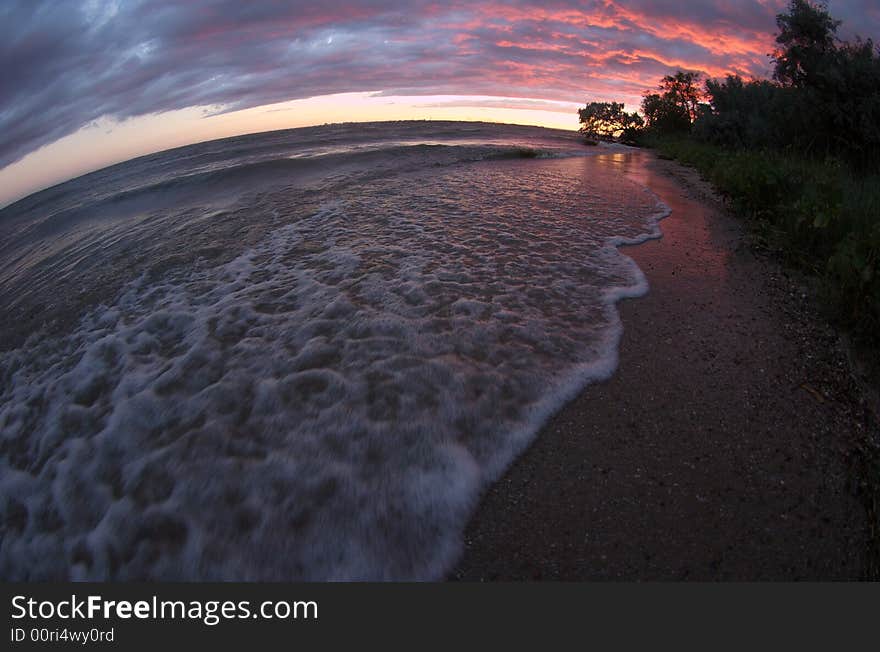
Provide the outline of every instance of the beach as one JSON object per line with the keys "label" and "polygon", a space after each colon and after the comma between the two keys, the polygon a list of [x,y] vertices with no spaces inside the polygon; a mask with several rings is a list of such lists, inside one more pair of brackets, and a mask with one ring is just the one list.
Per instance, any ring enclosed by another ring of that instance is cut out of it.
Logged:
{"label": "beach", "polygon": [[865,576],[868,529],[852,453],[865,438],[865,418],[836,334],[815,312],[811,287],[752,249],[744,233],[695,173],[618,143],[586,148],[575,134],[527,127],[439,122],[328,126],[208,142],[110,167],[8,208],[0,216],[0,301],[5,337],[0,353],[0,513],[12,525],[0,544],[0,576],[30,580],[187,580],[684,579],[858,578]]}
{"label": "beach", "polygon": [[547,419],[590,383],[613,375],[622,325],[615,303],[647,292],[644,274],[616,245],[657,238],[667,206],[618,167],[629,151],[618,146],[586,147],[575,133],[507,125],[392,122],[297,129],[202,143],[118,164],[18,202],[0,212],[0,332],[0,514],[13,525],[0,542],[0,575],[12,579],[135,580],[441,580],[461,553],[461,534],[479,496],[533,439]]}
{"label": "beach", "polygon": [[866,577],[868,520],[858,494],[854,452],[870,421],[851,376],[839,336],[818,314],[811,286],[750,245],[744,229],[693,171],[644,152],[619,158],[620,170],[651,188],[673,211],[661,224],[663,238],[623,250],[637,262],[651,285],[647,296],[618,304],[624,329],[618,369],[608,381],[591,385],[547,423],[533,444],[485,494],[465,533],[465,553],[448,579],[470,581],[533,580],[854,580]]}

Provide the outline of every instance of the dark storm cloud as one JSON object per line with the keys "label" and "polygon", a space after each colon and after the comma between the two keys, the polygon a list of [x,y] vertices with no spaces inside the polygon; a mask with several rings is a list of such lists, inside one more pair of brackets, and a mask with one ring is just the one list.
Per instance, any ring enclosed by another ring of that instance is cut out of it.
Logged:
{"label": "dark storm cloud", "polygon": [[[204,104],[225,111],[338,92],[371,90],[385,93],[493,95],[580,102],[585,97],[637,100],[641,91],[678,66],[717,75],[733,71],[748,75],[765,75],[776,14],[784,0],[717,0],[687,4],[677,0],[593,0],[582,2],[435,2],[379,0],[339,3],[202,0],[187,2],[144,2],[93,0],[80,3],[28,0],[0,6],[0,168],[104,115],[119,119]],[[868,37],[877,31],[880,17],[872,1],[832,2],[832,12],[859,27],[852,30]]]}

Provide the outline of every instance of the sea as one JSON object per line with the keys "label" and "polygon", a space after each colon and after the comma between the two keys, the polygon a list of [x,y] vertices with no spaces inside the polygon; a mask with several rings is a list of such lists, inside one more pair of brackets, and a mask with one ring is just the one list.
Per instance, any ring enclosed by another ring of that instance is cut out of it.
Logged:
{"label": "sea", "polygon": [[660,236],[659,222],[670,211],[653,193],[623,173],[619,162],[633,153],[620,145],[585,146],[575,132],[486,123],[394,122],[329,125],[233,137],[151,154],[86,175],[22,199],[0,211],[0,573],[5,580],[441,580],[461,554],[463,531],[482,493],[533,440],[549,417],[588,385],[614,373],[622,327],[615,303],[647,292],[646,277],[620,247]]}

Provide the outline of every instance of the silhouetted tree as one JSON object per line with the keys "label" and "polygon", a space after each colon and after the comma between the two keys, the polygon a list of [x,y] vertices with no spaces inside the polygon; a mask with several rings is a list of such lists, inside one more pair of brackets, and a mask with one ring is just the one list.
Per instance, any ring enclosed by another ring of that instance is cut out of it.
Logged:
{"label": "silhouetted tree", "polygon": [[687,112],[680,106],[667,98],[656,93],[651,93],[644,96],[641,107],[647,127],[653,131],[664,133],[675,133],[688,131],[690,127],[690,121]]}
{"label": "silhouetted tree", "polygon": [[779,48],[774,54],[775,67],[774,77],[782,86],[794,90],[787,95],[788,101],[778,113],[786,115],[789,123],[780,125],[780,131],[788,136],[789,143],[809,154],[818,156],[839,155],[861,168],[880,163],[880,57],[871,40],[840,44],[835,34],[841,22],[831,17],[825,4],[817,4],[804,0],[791,0],[786,14],[777,15],[778,34],[776,38]]}
{"label": "silhouetted tree", "polygon": [[659,87],[662,93],[649,93],[644,96],[641,107],[648,127],[655,132],[670,133],[689,131],[692,124],[699,114],[703,92],[699,85],[700,73],[679,71],[674,74],[663,77]]}
{"label": "silhouetted tree", "polygon": [[776,84],[767,80],[745,82],[740,76],[730,75],[723,81],[709,79],[706,83],[706,94],[709,104],[694,123],[694,134],[699,138],[716,144],[740,147],[748,146],[763,147],[775,145],[781,132],[776,119],[781,108],[779,99],[781,88]]}
{"label": "silhouetted tree", "polygon": [[826,4],[815,4],[806,0],[790,0],[787,13],[777,14],[776,21],[779,32],[776,37],[778,47],[773,56],[775,63],[774,78],[784,85],[803,87],[815,83],[824,59],[835,49],[835,35],[840,22],[829,15]]}
{"label": "silhouetted tree", "polygon": [[696,122],[693,132],[697,137],[721,145],[752,148],[767,147],[797,151],[812,157],[837,156],[860,168],[867,168],[880,164],[880,55],[871,40],[842,43],[835,37],[840,22],[830,16],[825,5],[802,0],[790,0],[787,13],[777,15],[778,33],[776,39],[779,48],[772,56],[775,63],[774,82],[753,80],[746,82],[738,77],[728,77],[725,81],[709,80],[706,84],[711,109]]}
{"label": "silhouetted tree", "polygon": [[626,133],[632,133],[642,127],[644,120],[636,113],[627,113],[623,103],[611,102],[591,102],[578,111],[581,127],[579,131],[589,139],[611,140]]}
{"label": "silhouetted tree", "polygon": [[845,43],[827,55],[821,69],[821,74],[815,86],[811,89],[811,100],[817,101],[822,108],[819,116],[822,120],[821,126],[828,151],[841,154],[854,164],[864,168],[880,165],[880,54],[871,40],[860,41]]}
{"label": "silhouetted tree", "polygon": [[703,98],[703,92],[700,86],[701,77],[700,73],[692,72],[677,71],[674,75],[668,75],[662,78],[660,85],[663,98],[679,107],[691,123],[697,118],[699,106]]}

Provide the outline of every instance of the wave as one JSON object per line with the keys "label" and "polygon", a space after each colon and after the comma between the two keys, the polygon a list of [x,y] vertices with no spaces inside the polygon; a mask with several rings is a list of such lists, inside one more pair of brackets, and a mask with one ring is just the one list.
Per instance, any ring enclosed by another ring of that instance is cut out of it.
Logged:
{"label": "wave", "polygon": [[[40,333],[0,357],[0,515],[8,526],[0,545],[0,575],[9,579],[411,580],[440,578],[461,550],[461,533],[480,493],[531,440],[547,417],[587,383],[609,376],[615,367],[621,327],[614,303],[648,290],[644,275],[615,245],[659,236],[658,222],[668,210],[652,195],[597,158],[531,160],[533,151],[513,147],[441,147],[423,144],[360,152],[355,158],[364,174],[385,174],[376,164],[410,170],[333,188],[317,210],[306,211],[287,191],[259,194],[244,215],[266,222],[264,235],[253,245],[217,265],[186,265],[129,281],[107,304],[88,311],[67,334],[49,337]],[[299,171],[299,162],[271,160],[214,172],[207,185]],[[235,228],[215,247],[234,249],[241,235]],[[187,246],[169,229],[169,246]],[[482,164],[455,165],[479,155]],[[180,183],[207,183],[202,176]]]}
{"label": "wave", "polygon": [[[335,181],[352,183],[391,175],[421,166],[442,166],[479,161],[524,158],[554,158],[588,154],[561,150],[538,149],[527,146],[416,144],[378,144],[366,150],[353,149],[351,144],[326,153],[296,155],[253,160],[254,148],[247,149],[248,155],[244,160],[222,158],[209,169],[192,172],[180,171],[146,183],[129,182],[127,187],[114,191],[105,191],[96,197],[81,200],[70,207],[54,211],[44,210],[47,204],[58,202],[63,196],[60,190],[18,207],[28,213],[43,209],[44,213],[25,233],[29,238],[45,238],[65,230],[85,220],[123,219],[134,214],[205,202],[217,203],[223,199],[278,186],[302,184],[332,176]],[[7,238],[7,246],[19,245]]]}

